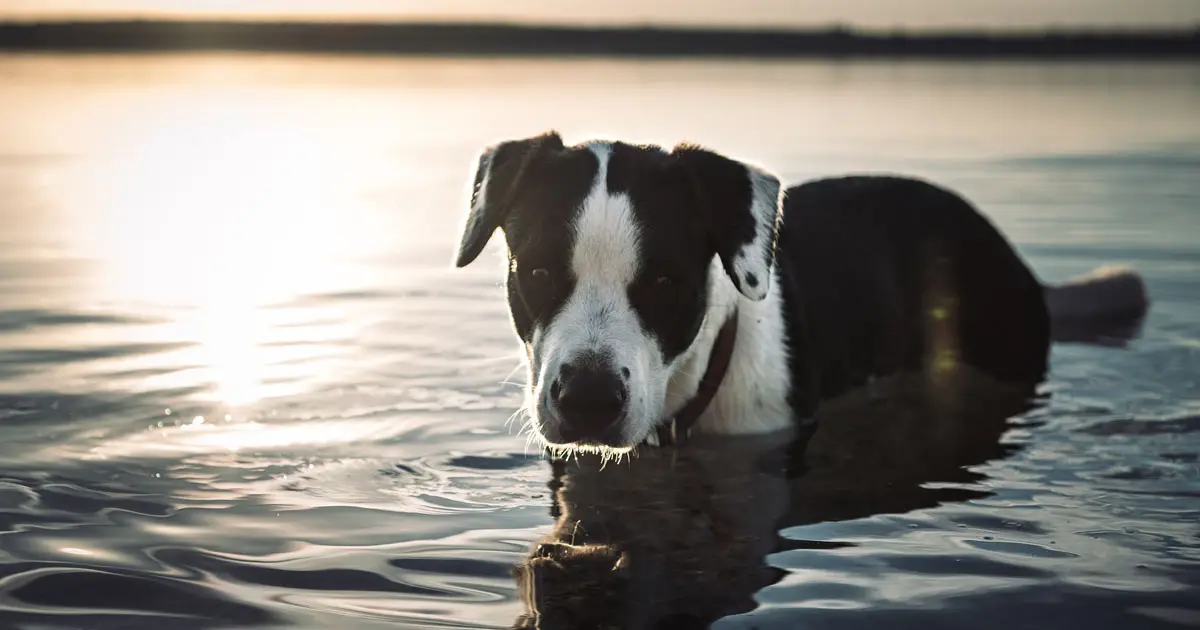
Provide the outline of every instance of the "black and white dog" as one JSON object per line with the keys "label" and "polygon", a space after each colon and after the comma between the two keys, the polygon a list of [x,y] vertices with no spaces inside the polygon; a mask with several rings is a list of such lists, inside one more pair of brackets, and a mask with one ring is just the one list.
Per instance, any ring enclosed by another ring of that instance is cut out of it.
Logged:
{"label": "black and white dog", "polygon": [[812,181],[784,191],[777,177],[763,169],[696,146],[658,147],[599,140],[566,147],[558,133],[551,132],[489,146],[480,157],[456,263],[460,267],[474,262],[498,227],[508,244],[507,293],[513,324],[526,349],[528,364],[527,410],[533,432],[550,448],[616,452],[696,431],[729,434],[770,433],[805,423],[821,401],[895,372],[923,369],[932,375],[965,363],[1003,382],[1034,386],[1045,377],[1051,338],[1071,338],[1070,330],[1093,329],[1098,321],[1139,322],[1148,305],[1141,279],[1127,270],[1103,273],[1060,287],[1046,287],[1035,277],[996,228],[959,195],[928,183],[903,177],[859,176]]}

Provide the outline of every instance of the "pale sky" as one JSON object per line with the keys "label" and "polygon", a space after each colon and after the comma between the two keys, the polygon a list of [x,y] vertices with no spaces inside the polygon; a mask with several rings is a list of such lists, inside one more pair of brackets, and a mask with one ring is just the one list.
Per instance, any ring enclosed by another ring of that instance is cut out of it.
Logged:
{"label": "pale sky", "polygon": [[1112,26],[1188,26],[1200,24],[1200,0],[689,0],[175,0],[0,0],[0,19],[56,17],[277,17],[311,19],[465,19],[570,23],[659,23],[789,26],[818,26],[836,23],[875,28],[933,28],[982,27],[996,29],[1029,27]]}

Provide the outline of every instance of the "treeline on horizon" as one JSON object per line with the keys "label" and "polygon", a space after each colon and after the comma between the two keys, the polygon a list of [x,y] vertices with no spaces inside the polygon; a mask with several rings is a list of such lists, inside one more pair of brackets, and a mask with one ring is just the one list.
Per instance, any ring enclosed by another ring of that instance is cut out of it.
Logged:
{"label": "treeline on horizon", "polygon": [[208,21],[78,21],[74,22],[0,22],[0,50],[18,51],[101,52],[237,51],[367,54],[483,55],[704,56],[791,57],[808,56],[1033,57],[1104,57],[1147,58],[1200,57],[1200,28],[1174,31],[1059,31],[1016,33],[958,32],[944,33],[869,32],[838,28],[807,30],[657,27],[584,27],[454,23],[352,23]]}

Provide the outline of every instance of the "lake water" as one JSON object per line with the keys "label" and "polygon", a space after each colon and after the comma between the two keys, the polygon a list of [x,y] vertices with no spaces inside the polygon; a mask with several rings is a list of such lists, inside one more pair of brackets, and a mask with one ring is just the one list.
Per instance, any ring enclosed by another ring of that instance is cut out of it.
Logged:
{"label": "lake water", "polygon": [[[966,478],[908,478],[909,491],[928,481],[975,495],[926,505],[893,492],[855,493],[877,467],[872,455],[827,479],[825,498],[860,497],[850,512],[793,496],[805,516],[781,531],[793,547],[759,559],[781,573],[753,594],[753,610],[722,620],[720,628],[1171,628],[1200,626],[1200,66],[1159,64],[432,60],[226,56],[71,57],[0,55],[0,626],[7,628],[497,628],[509,626],[523,608],[511,570],[551,528],[550,469],[507,422],[521,401],[519,356],[502,298],[503,255],[496,241],[471,268],[450,267],[475,155],[487,143],[557,127],[571,143],[596,134],[668,145],[687,139],[766,165],[790,181],[851,171],[897,171],[934,179],[967,195],[1005,231],[1044,280],[1057,281],[1107,263],[1133,264],[1146,278],[1153,303],[1141,337],[1125,348],[1055,346],[1048,403],[994,432]],[[890,449],[917,453],[926,445],[919,431]]]}

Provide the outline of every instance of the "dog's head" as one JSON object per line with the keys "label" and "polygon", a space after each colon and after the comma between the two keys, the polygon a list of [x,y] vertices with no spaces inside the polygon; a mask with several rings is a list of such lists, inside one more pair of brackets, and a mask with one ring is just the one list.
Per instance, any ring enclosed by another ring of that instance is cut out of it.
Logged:
{"label": "dog's head", "polygon": [[628,448],[642,441],[665,418],[668,384],[692,351],[717,293],[728,286],[726,312],[739,293],[749,300],[761,300],[769,293],[782,191],[778,179],[764,170],[695,146],[682,145],[669,152],[659,147],[597,141],[566,147],[557,133],[504,142],[486,149],[480,158],[456,264],[461,268],[476,259],[496,229],[502,229],[509,254],[507,293],[513,324],[526,349],[529,364],[528,405],[536,431],[546,443],[558,446]]}

